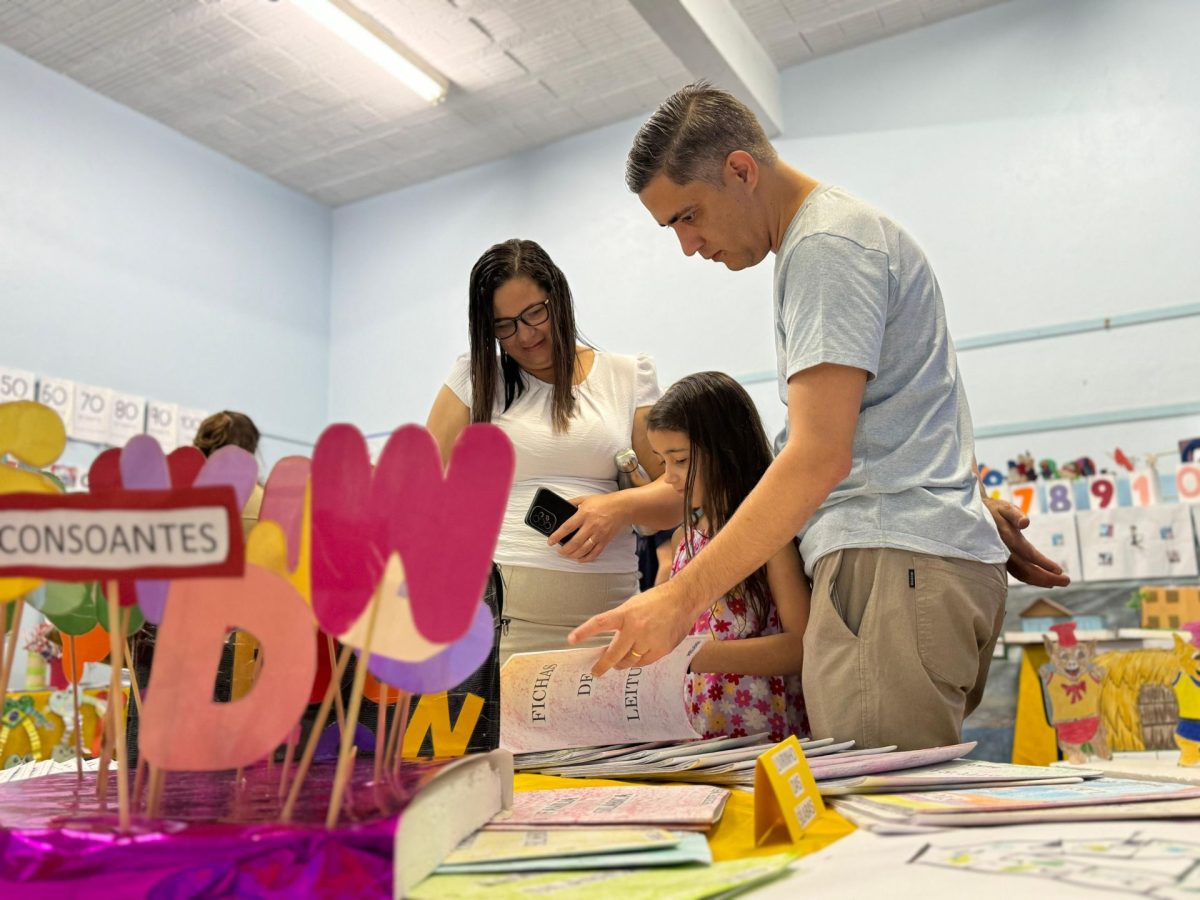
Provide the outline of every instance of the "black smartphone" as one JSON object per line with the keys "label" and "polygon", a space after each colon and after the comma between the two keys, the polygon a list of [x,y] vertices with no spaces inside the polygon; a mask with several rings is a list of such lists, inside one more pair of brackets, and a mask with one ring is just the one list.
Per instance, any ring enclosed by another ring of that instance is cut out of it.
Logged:
{"label": "black smartphone", "polygon": [[[524,520],[527,525],[542,534],[549,536],[564,522],[573,516],[579,510],[575,505],[549,489],[539,488],[532,501]],[[577,531],[573,531],[560,541],[559,545],[564,545],[574,537]]]}

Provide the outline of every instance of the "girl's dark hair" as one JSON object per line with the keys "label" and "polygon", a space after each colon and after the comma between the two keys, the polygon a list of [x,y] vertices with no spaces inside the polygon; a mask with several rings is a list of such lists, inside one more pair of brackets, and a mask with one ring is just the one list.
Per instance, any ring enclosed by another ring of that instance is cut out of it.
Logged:
{"label": "girl's dark hair", "polygon": [[248,416],[240,412],[226,410],[211,415],[201,422],[192,444],[207,457],[220,448],[229,445],[238,446],[253,454],[257,451],[260,438],[259,430]]}
{"label": "girl's dark hair", "polygon": [[[469,325],[472,396],[471,418],[473,422],[490,422],[497,389],[496,340],[494,332],[494,294],[499,287],[516,277],[528,277],[540,287],[549,303],[552,343],[554,379],[552,405],[553,427],[556,432],[566,431],[575,408],[573,385],[578,341],[572,297],[565,276],[540,245],[530,240],[512,239],[492,246],[477,261],[471,271],[469,287]],[[520,367],[500,345],[500,369],[504,385],[504,410],[508,408],[526,390]]]}
{"label": "girl's dark hair", "polygon": [[[691,559],[694,529],[693,508],[693,488],[698,471],[703,482],[705,494],[703,509],[712,536],[724,527],[745,498],[756,485],[772,461],[772,453],[758,412],[748,393],[732,377],[720,372],[704,372],[687,376],[673,384],[651,408],[647,421],[647,428],[654,431],[676,431],[687,435],[690,444],[688,473],[684,491],[685,553]],[[762,624],[770,614],[769,590],[765,564],[750,575],[730,594],[742,593]]]}

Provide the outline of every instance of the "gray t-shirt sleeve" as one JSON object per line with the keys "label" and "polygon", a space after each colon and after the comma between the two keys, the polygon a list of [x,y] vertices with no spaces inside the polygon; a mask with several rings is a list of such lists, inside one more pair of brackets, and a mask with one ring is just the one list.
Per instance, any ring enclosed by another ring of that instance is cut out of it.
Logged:
{"label": "gray t-shirt sleeve", "polygon": [[873,378],[877,374],[886,319],[889,293],[888,258],[882,251],[867,249],[845,237],[819,233],[805,238],[794,248],[784,268],[779,325],[782,331],[786,367],[785,380],[796,373],[823,363],[832,363],[863,369]]}

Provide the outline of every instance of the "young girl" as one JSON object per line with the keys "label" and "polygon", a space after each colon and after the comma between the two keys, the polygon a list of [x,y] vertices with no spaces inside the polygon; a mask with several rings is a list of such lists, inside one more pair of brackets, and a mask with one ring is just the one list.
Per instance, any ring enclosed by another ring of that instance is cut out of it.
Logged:
{"label": "young girl", "polygon": [[[795,542],[789,542],[769,562],[716,602],[693,626],[691,634],[709,634],[714,638],[693,657],[686,698],[694,727],[706,737],[737,736],[768,731],[775,742],[807,731],[801,685],[804,631],[809,617],[810,592]],[[677,574],[726,523],[766,470],[773,458],[757,411],[746,391],[730,377],[716,371],[687,376],[673,385],[652,408],[647,421],[650,446],[665,465],[665,481],[681,493],[685,524],[679,529],[671,576]]]}

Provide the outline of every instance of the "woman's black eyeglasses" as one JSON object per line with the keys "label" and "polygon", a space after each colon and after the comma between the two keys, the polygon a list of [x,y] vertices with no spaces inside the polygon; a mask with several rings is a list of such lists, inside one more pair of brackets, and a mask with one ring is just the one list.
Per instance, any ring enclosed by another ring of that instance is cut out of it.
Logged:
{"label": "woman's black eyeglasses", "polygon": [[516,334],[519,320],[529,326],[536,326],[546,322],[550,315],[549,301],[543,301],[528,307],[515,317],[498,318],[494,320],[494,335],[499,340],[505,340]]}

